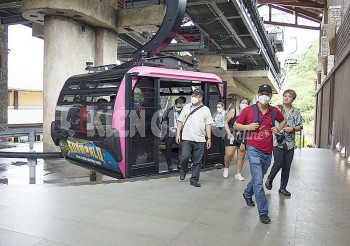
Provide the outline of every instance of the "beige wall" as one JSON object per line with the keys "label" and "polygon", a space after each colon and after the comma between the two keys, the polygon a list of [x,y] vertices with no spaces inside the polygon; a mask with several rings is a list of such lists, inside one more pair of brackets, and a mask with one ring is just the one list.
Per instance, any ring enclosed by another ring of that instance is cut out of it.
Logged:
{"label": "beige wall", "polygon": [[[43,92],[41,91],[18,91],[18,106],[21,107],[43,107]],[[11,89],[8,93],[8,106],[12,106],[11,107],[15,106],[14,97],[14,91],[12,90]]]}

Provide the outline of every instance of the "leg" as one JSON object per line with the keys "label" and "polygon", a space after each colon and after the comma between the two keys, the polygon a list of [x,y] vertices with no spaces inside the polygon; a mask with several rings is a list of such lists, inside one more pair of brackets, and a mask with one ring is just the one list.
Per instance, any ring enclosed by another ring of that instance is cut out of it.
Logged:
{"label": "leg", "polygon": [[268,177],[268,179],[272,185],[273,180],[279,171],[281,167],[282,168],[284,161],[285,156],[285,152],[282,148],[274,147],[273,151],[274,159],[274,163],[271,169],[270,173]]}
{"label": "leg", "polygon": [[224,165],[225,163],[225,168],[229,168],[230,166],[230,164],[233,158],[237,148],[236,146],[226,146],[225,149],[225,160]]}
{"label": "leg", "polygon": [[243,166],[246,153],[246,151],[244,150],[242,151],[239,147],[238,150],[238,158],[236,168],[236,173],[241,173]]}
{"label": "leg", "polygon": [[292,161],[294,156],[294,148],[291,149],[286,151],[285,157],[285,161],[283,167],[282,165],[281,177],[281,181],[280,190],[282,190],[286,189],[288,183],[290,170]]}
{"label": "leg", "polygon": [[184,140],[182,142],[181,140],[182,148],[182,149],[180,157],[180,162],[181,170],[185,173],[189,172],[188,171],[188,162],[191,156],[192,150],[192,145],[190,141]]}
{"label": "leg", "polygon": [[177,169],[180,170],[181,168],[181,164],[180,160],[182,149],[182,143],[181,141],[178,145],[178,164]]}
{"label": "leg", "polygon": [[198,182],[200,175],[200,171],[204,153],[205,143],[199,142],[193,142],[192,160],[193,162],[192,171],[192,175],[190,179],[191,182]]}
{"label": "leg", "polygon": [[[252,187],[253,192],[255,196],[256,201],[259,215],[266,214],[268,213],[268,205],[264,189],[263,188],[263,176],[266,172],[271,162],[271,156],[267,159],[265,154],[250,145],[248,148],[248,156],[250,164],[250,168],[252,177],[252,180],[249,182]],[[249,187],[246,187],[245,193],[249,194]],[[270,162],[267,164],[268,159]]]}
{"label": "leg", "polygon": [[223,172],[223,176],[224,178],[228,178],[229,168],[231,162],[234,157],[234,155],[236,151],[237,147],[235,146],[226,146],[225,151],[225,159],[224,164],[225,166]]}
{"label": "leg", "polygon": [[251,198],[254,194],[253,185],[253,174],[252,165],[253,161],[257,158],[259,158],[259,156],[256,152],[256,148],[251,146],[248,146],[247,149],[247,153],[250,166],[251,178],[251,179],[248,183],[246,188],[244,191],[243,196],[247,198]]}
{"label": "leg", "polygon": [[171,155],[172,151],[172,146],[175,140],[173,137],[169,137],[165,140],[166,148],[166,159],[168,167],[171,167],[172,165]]}

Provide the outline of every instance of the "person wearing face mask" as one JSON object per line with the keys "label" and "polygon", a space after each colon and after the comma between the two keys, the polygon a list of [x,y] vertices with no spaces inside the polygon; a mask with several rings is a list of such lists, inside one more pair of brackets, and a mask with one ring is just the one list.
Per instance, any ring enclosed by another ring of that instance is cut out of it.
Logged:
{"label": "person wearing face mask", "polygon": [[220,147],[221,162],[215,165],[215,166],[217,169],[221,169],[223,167],[225,151],[224,143],[223,138],[224,121],[226,114],[225,108],[225,104],[221,101],[219,101],[216,106],[216,110],[217,109],[214,115],[214,124],[215,128],[214,129],[220,136],[222,140],[220,143]]}
{"label": "person wearing face mask", "polygon": [[[251,207],[255,206],[252,196],[254,195],[256,200],[260,221],[265,224],[271,223],[271,221],[268,215],[268,205],[263,184],[263,178],[271,163],[273,144],[273,133],[279,133],[285,126],[287,121],[286,120],[278,109],[269,105],[269,102],[272,96],[272,89],[269,85],[263,84],[258,88],[258,102],[254,105],[248,107],[243,110],[237,119],[234,124],[234,128],[239,131],[247,131],[246,140],[247,138],[247,152],[250,165],[251,178],[243,194],[246,204]],[[275,120],[281,124],[275,127]]]}
{"label": "person wearing face mask", "polygon": [[237,163],[236,168],[235,179],[242,181],[244,181],[243,175],[242,177],[241,172],[243,165],[246,152],[245,147],[245,131],[235,131],[233,126],[241,111],[245,109],[249,104],[247,98],[242,98],[240,101],[240,108],[238,112],[235,108],[231,109],[227,114],[224,121],[225,131],[226,129],[226,135],[224,139],[225,143],[225,159],[224,163],[225,165],[223,173],[223,177],[227,179],[229,172],[229,168],[237,149],[238,149],[237,157]]}
{"label": "person wearing face mask", "polygon": [[191,98],[191,103],[185,105],[182,110],[178,120],[176,141],[178,144],[182,142],[182,149],[180,157],[181,172],[180,173],[180,180],[184,180],[188,171],[188,162],[191,157],[193,163],[192,168],[192,175],[189,183],[195,187],[200,187],[199,181],[201,164],[203,159],[205,146],[208,150],[211,146],[211,126],[213,121],[210,110],[207,106],[204,106],[202,102],[204,96],[204,92],[198,88],[193,91]]}
{"label": "person wearing face mask", "polygon": [[[181,98],[177,98],[174,103],[173,107],[169,108],[164,112],[163,117],[161,121],[162,136],[164,136],[160,139],[165,143],[166,147],[166,159],[168,167],[168,171],[173,171],[171,155],[172,151],[172,147],[175,142],[176,133],[178,120],[180,114],[183,106],[183,99]],[[181,144],[179,144],[179,156],[181,152]],[[179,164],[177,168],[179,171]]]}
{"label": "person wearing face mask", "polygon": [[286,90],[283,94],[283,105],[280,105],[279,107],[283,115],[287,120],[287,126],[283,128],[280,136],[284,136],[278,140],[275,136],[274,139],[274,147],[273,152],[274,158],[274,162],[267,179],[265,186],[268,190],[271,190],[273,181],[280,169],[281,171],[281,179],[280,183],[279,194],[286,196],[291,196],[291,194],[286,188],[288,183],[291,164],[293,159],[294,154],[295,140],[295,132],[301,131],[303,127],[303,123],[301,115],[300,110],[292,106],[292,104],[296,97],[296,92],[293,90]]}

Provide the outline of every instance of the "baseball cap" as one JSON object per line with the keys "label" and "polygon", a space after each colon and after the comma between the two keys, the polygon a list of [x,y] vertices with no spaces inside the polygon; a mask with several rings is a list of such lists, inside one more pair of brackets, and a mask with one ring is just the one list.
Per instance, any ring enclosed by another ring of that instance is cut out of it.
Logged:
{"label": "baseball cap", "polygon": [[198,88],[197,88],[191,93],[199,95],[202,97],[204,96],[204,94],[203,90],[202,90]]}
{"label": "baseball cap", "polygon": [[264,84],[262,85],[260,85],[258,90],[258,94],[259,93],[263,91],[266,91],[272,94],[272,89],[270,85]]}

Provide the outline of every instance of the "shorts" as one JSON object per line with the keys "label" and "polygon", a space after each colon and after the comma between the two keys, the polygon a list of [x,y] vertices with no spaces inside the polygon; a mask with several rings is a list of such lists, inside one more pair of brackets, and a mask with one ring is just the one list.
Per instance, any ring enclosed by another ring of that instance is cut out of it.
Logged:
{"label": "shorts", "polygon": [[242,141],[238,140],[235,139],[231,144],[230,140],[226,137],[228,136],[225,136],[224,139],[225,146],[233,146],[240,147],[240,146],[242,143]]}

